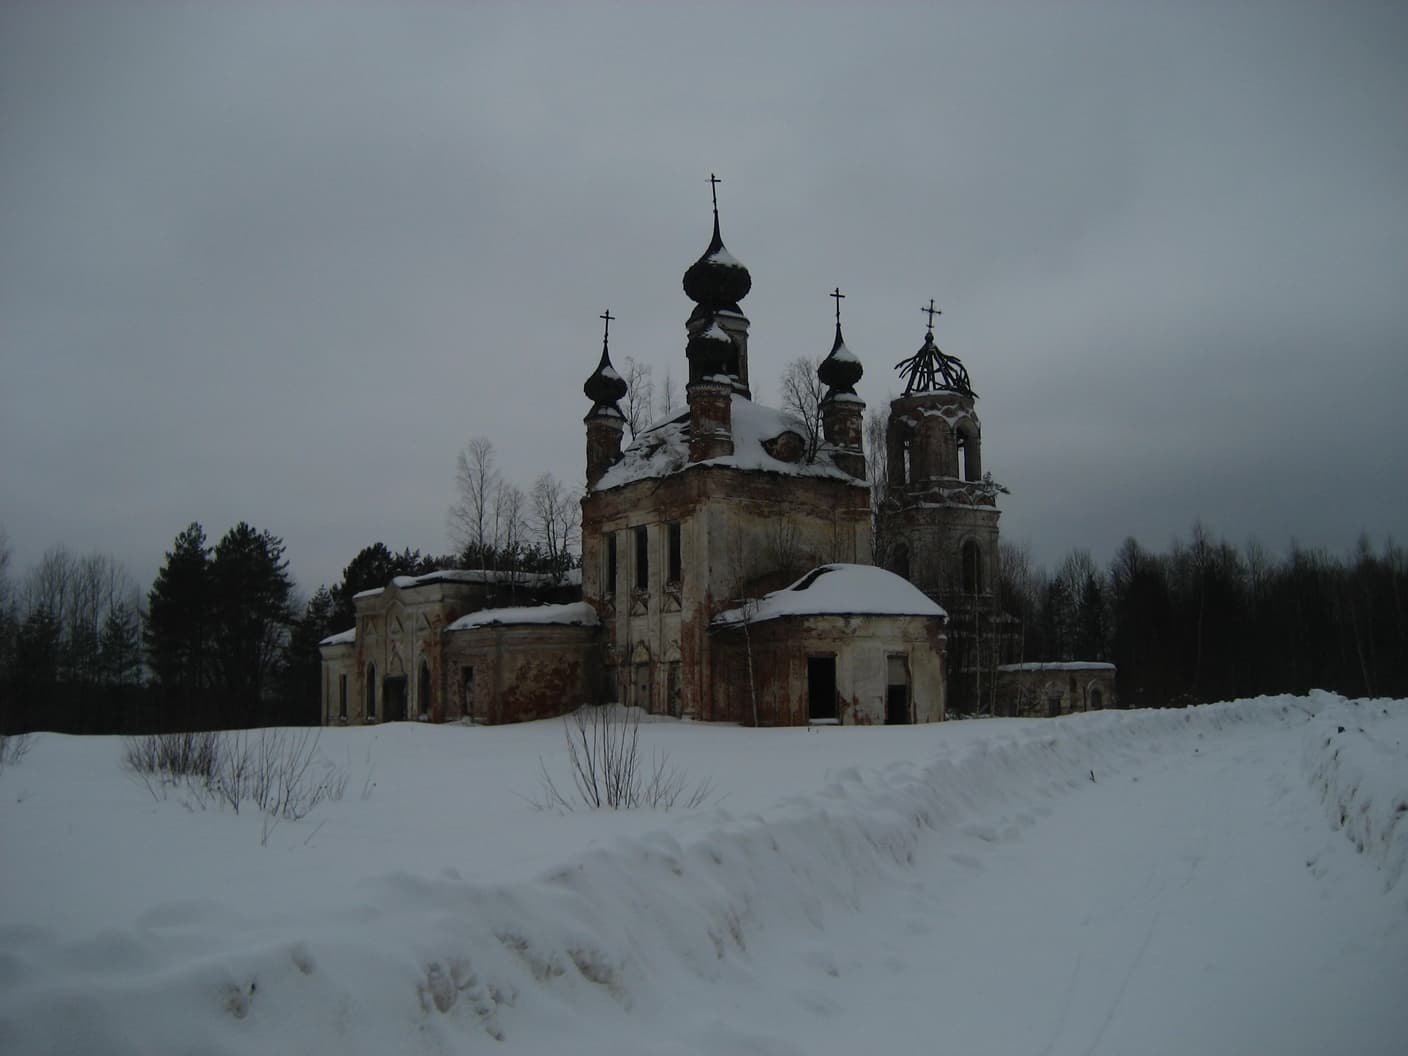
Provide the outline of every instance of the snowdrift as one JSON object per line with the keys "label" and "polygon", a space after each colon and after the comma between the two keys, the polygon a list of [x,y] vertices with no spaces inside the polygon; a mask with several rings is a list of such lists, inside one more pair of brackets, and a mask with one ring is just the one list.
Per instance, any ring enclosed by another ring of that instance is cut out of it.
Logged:
{"label": "snowdrift", "polygon": [[[1337,825],[1383,868],[1385,885],[1401,883],[1408,837],[1404,823],[1403,703],[1354,704],[1319,693],[1307,698],[1266,698],[1177,711],[1097,713],[1060,720],[994,720],[898,730],[789,731],[794,754],[768,749],[772,794],[739,797],[689,814],[616,817],[581,813],[541,820],[546,855],[489,883],[451,867],[397,868],[397,825],[423,825],[422,842],[441,847],[446,861],[468,852],[445,837],[453,810],[525,812],[523,801],[449,770],[437,773],[419,758],[428,737],[496,736],[489,730],[381,729],[378,752],[400,752],[455,793],[422,806],[398,803],[382,823],[357,825],[376,800],[342,803],[332,816],[288,825],[287,854],[267,856],[241,818],[238,843],[221,845],[239,879],[238,891],[196,887],[175,898],[185,854],[209,853],[210,828],[231,819],[160,802],[143,808],[179,833],[177,845],[126,846],[94,888],[124,886],[124,856],[165,855],[176,878],[135,915],[116,912],[108,925],[76,934],[55,920],[0,918],[0,1052],[71,1054],[474,1051],[506,1042],[517,1052],[550,1051],[586,1029],[626,1028],[633,1011],[665,1007],[712,985],[717,993],[765,986],[769,947],[814,943],[819,970],[835,974],[825,942],[829,927],[884,905],[918,882],[915,860],[926,847],[1011,842],[1074,791],[1149,764],[1235,727],[1305,727],[1304,765]],[[688,737],[736,747],[739,768],[748,740],[770,732],[651,723],[641,727],[679,754]],[[31,829],[7,840],[6,885],[37,882],[33,859],[65,836]],[[556,723],[500,735],[522,752],[523,773],[562,742]],[[99,739],[46,737],[35,757],[81,756],[87,768],[117,752]],[[14,821],[27,806],[14,798],[43,775],[23,772],[37,757],[0,776],[6,818]],[[807,750],[824,742],[825,757],[863,756],[869,764],[815,769]],[[925,874],[924,883],[967,883],[961,854],[940,875]],[[712,777],[726,789],[731,760],[720,755]],[[318,858],[315,848],[344,838],[348,849]],[[718,1051],[773,1052],[742,1039]],[[617,1040],[611,1052],[657,1051]],[[97,809],[75,795],[66,810]]]}

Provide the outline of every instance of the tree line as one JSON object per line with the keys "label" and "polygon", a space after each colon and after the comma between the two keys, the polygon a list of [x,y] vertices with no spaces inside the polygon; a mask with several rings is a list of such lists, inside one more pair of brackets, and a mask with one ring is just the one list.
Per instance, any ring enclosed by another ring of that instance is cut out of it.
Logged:
{"label": "tree line", "polygon": [[0,733],[47,729],[81,734],[313,724],[320,721],[321,639],[354,626],[356,593],[385,585],[395,576],[416,576],[447,568],[485,568],[499,573],[511,593],[517,579],[531,573],[563,578],[577,565],[577,495],[549,474],[540,475],[526,494],[498,472],[492,443],[477,437],[459,454],[458,499],[449,516],[455,552],[433,556],[408,547],[396,552],[379,540],[359,550],[332,586],[321,585],[306,599],[297,596],[281,538],[241,521],[212,544],[201,524],[192,523],[176,535],[150,588],[144,593],[116,559],[100,553],[81,556],[55,546],[21,577],[11,567],[11,547],[0,529]]}
{"label": "tree line", "polygon": [[999,583],[1001,608],[1018,619],[1014,651],[1018,660],[1105,660],[1118,665],[1117,685],[1123,707],[1166,707],[1277,693],[1303,693],[1318,687],[1352,696],[1408,697],[1408,554],[1391,540],[1377,549],[1366,535],[1345,558],[1294,545],[1279,559],[1254,542],[1242,549],[1195,524],[1188,540],[1176,540],[1165,554],[1150,551],[1130,537],[1103,569],[1082,549],[1071,552],[1051,575],[1034,565],[1025,547],[1001,545]]}

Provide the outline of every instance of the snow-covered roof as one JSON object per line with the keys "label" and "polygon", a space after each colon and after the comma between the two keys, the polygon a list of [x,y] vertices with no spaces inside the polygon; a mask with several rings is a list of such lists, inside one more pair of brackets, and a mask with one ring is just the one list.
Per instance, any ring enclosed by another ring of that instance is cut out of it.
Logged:
{"label": "snow-covered roof", "polygon": [[330,635],[319,642],[319,646],[331,646],[354,643],[356,636],[356,627]]}
{"label": "snow-covered roof", "polygon": [[[549,585],[556,580],[549,574],[516,572],[509,570],[476,569],[472,570],[454,569],[442,569],[419,576],[394,576],[390,583],[399,589],[406,589],[439,582],[475,584],[513,582],[520,585],[534,587]],[[359,592],[353,595],[354,600],[382,593],[385,588],[379,587]]]}
{"label": "snow-covered roof", "polygon": [[1004,665],[999,666],[996,670],[1004,672],[1051,672],[1064,671],[1068,672],[1085,671],[1116,671],[1116,666],[1110,663],[1077,661],[1073,662],[1044,662],[1038,661]]}
{"label": "snow-covered roof", "polygon": [[812,570],[789,586],[764,596],[754,604],[725,611],[713,619],[715,626],[737,625],[745,621],[752,623],[783,617],[830,614],[837,615],[908,615],[930,617],[947,617],[945,610],[908,581],[897,575],[876,566],[852,564],[827,564]]}
{"label": "snow-covered roof", "polygon": [[540,625],[567,625],[596,626],[599,621],[595,610],[586,601],[562,604],[484,609],[464,616],[449,625],[447,631],[460,631],[487,626],[535,624]]}
{"label": "snow-covered roof", "polygon": [[[762,443],[789,431],[805,438],[805,425],[785,412],[756,403],[735,393],[732,398],[732,420],[733,454],[693,464],[708,466],[725,466],[748,470],[766,471],[795,476],[825,477],[847,480],[855,479],[835,466],[826,450],[820,451],[815,462],[785,462],[768,453]],[[593,490],[606,490],[639,480],[664,477],[689,468],[690,414],[687,407],[675,409],[662,421],[638,434],[625,450],[622,459],[609,469]]]}

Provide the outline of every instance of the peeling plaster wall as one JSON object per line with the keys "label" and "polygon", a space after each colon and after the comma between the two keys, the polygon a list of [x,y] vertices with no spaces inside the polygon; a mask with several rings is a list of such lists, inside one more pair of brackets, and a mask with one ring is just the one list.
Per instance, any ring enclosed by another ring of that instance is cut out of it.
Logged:
{"label": "peeling plaster wall", "polygon": [[[486,724],[526,721],[565,714],[598,697],[597,628],[522,623],[508,626],[486,626],[445,634],[445,667],[455,688],[446,710],[448,719],[467,718],[471,721]],[[472,704],[463,698],[463,668],[473,667],[475,699]]]}

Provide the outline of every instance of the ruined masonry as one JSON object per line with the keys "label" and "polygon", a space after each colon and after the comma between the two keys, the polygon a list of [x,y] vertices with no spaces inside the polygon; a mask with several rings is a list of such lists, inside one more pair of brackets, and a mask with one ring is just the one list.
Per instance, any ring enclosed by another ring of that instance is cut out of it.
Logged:
{"label": "ruined masonry", "polygon": [[1034,691],[1027,665],[1013,664],[1011,621],[999,611],[997,591],[998,485],[982,470],[980,425],[967,369],[935,345],[932,317],[920,351],[896,366],[907,387],[891,404],[884,456],[887,484],[874,507],[862,441],[865,405],[855,390],[864,368],[843,340],[838,289],[834,343],[819,366],[821,438],[811,454],[803,423],[751,400],[747,317],[740,306],[753,285],[747,268],[724,247],[715,198],[711,241],[682,279],[693,308],[686,321],[687,408],[624,442],[626,384],[610,363],[608,311],[597,366],[586,381],[586,490],[582,503],[580,581],[465,569],[402,578],[356,597],[356,626],[323,641],[323,722],[331,724],[407,720],[503,723],[558,715],[585,703],[616,701],[672,716],[763,725],[915,723],[942,720],[949,711],[1035,713],[1106,706],[1113,702],[1112,671],[1088,672],[1081,692],[1067,671],[1058,702],[1049,672]]}

